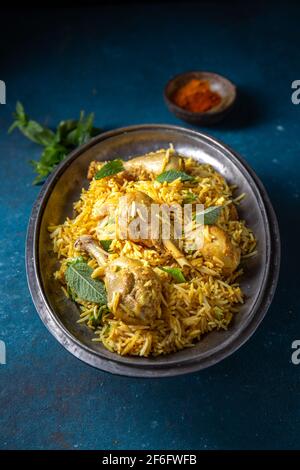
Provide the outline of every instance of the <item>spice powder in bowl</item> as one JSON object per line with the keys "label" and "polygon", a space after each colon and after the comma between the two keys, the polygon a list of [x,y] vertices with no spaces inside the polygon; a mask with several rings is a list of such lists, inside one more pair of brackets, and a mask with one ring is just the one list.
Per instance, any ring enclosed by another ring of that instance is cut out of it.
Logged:
{"label": "spice powder in bowl", "polygon": [[200,113],[209,111],[220,104],[222,100],[220,94],[214,91],[210,88],[210,84],[208,80],[192,78],[185,84],[178,89],[173,95],[172,100],[176,106],[186,110],[192,112]]}

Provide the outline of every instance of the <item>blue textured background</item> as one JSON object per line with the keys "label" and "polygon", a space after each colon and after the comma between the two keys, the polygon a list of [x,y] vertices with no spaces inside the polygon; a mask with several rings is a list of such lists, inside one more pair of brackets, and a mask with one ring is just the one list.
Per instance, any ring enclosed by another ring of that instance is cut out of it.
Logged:
{"label": "blue textured background", "polygon": [[[104,7],[99,9],[6,12],[1,18],[0,41],[1,45],[0,78],[7,83],[7,106],[0,106],[0,156],[1,160],[0,249],[1,290],[0,301],[0,337],[7,345],[7,365],[0,365],[0,447],[6,449],[73,449],[175,448],[187,449],[300,448],[300,368],[291,364],[291,342],[300,337],[299,300],[299,240],[300,108],[291,104],[291,81],[300,78],[299,44],[299,7],[286,8],[286,2],[281,6],[234,7],[218,5],[186,7],[174,5]],[[35,311],[27,287],[24,268],[24,243],[28,218],[39,188],[31,185],[33,174],[27,161],[39,156],[39,148],[16,132],[9,137],[6,132],[16,100],[20,99],[33,117],[53,126],[61,119],[78,116],[80,109],[96,112],[96,124],[107,129],[137,123],[164,123],[181,124],[166,110],[162,97],[162,88],[171,75],[190,69],[212,70],[228,76],[241,90],[241,105],[223,124],[207,131],[224,141],[244,156],[266,185],[278,216],[282,235],[283,255],[280,283],[273,303],[266,318],[252,339],[234,355],[208,370],[182,377],[157,380],[127,379],[92,369],[67,353],[46,330]]]}

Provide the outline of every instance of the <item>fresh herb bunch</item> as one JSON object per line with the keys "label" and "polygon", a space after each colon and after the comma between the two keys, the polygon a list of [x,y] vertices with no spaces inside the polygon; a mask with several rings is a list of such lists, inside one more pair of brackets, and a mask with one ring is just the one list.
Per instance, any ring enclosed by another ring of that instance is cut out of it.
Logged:
{"label": "fresh herb bunch", "polygon": [[101,131],[93,126],[94,114],[92,113],[86,116],[82,110],[78,120],[69,120],[61,121],[55,131],[48,128],[29,118],[24,109],[23,105],[18,101],[16,105],[16,110],[13,115],[15,120],[9,129],[10,133],[16,128],[20,130],[27,138],[44,147],[39,160],[29,162],[32,164],[37,175],[32,184],[38,184],[45,180],[48,174],[52,172],[56,165],[62,161],[70,151],[85,143],[92,137],[98,134]]}

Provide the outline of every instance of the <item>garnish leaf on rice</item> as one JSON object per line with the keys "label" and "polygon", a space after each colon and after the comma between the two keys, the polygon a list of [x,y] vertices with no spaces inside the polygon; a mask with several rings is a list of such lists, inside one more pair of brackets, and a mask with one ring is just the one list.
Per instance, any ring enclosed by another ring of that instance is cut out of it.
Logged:
{"label": "garnish leaf on rice", "polygon": [[100,240],[101,245],[104,250],[108,252],[110,251],[110,247],[112,242],[112,240]]}
{"label": "garnish leaf on rice", "polygon": [[65,278],[67,282],[68,288],[73,292],[75,292],[79,299],[80,299],[96,303],[102,305],[107,305],[107,300],[105,287],[103,282],[99,280],[90,278],[93,270],[93,269],[89,267],[87,263],[80,261],[76,260],[70,263],[65,273]]}
{"label": "garnish leaf on rice", "polygon": [[220,215],[223,206],[211,206],[203,211],[196,214],[195,213],[194,219],[198,218],[199,216],[203,215],[203,221],[204,225],[211,225],[215,224]]}
{"label": "garnish leaf on rice", "polygon": [[101,167],[97,172],[95,175],[95,179],[98,180],[103,179],[101,178],[112,176],[120,172],[124,171],[124,168],[122,160],[117,159],[108,162]]}
{"label": "garnish leaf on rice", "polygon": [[187,181],[194,181],[194,177],[182,171],[172,169],[164,172],[160,174],[156,177],[156,181],[161,182],[159,183],[168,182],[172,182],[176,180],[177,179],[182,179],[180,180],[184,182]]}
{"label": "garnish leaf on rice", "polygon": [[165,272],[171,275],[178,283],[182,283],[186,282],[186,280],[180,268],[168,268],[162,267],[161,269]]}
{"label": "garnish leaf on rice", "polygon": [[198,197],[193,192],[189,191],[190,192],[187,192],[183,200],[184,205],[185,204],[189,204],[192,203],[196,201]]}

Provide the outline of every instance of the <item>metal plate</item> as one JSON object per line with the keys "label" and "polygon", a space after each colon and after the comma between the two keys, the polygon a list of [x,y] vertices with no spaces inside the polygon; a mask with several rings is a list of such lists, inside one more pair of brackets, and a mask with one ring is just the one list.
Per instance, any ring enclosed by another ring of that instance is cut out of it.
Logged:
{"label": "metal plate", "polygon": [[[158,377],[179,375],[208,367],[222,360],[240,347],[254,332],[263,318],[271,302],[277,283],[280,261],[280,244],[278,224],[272,207],[263,185],[253,171],[237,154],[223,144],[208,136],[192,130],[166,125],[142,125],[124,128],[101,134],[69,155],[47,179],[33,208],[28,227],[26,255],[26,263],[28,283],[35,306],[43,322],[58,341],[71,353],[88,364],[103,370],[122,375],[141,377]],[[241,280],[241,285],[246,296],[246,301],[234,319],[228,331],[216,331],[204,336],[194,347],[171,354],[154,358],[122,357],[107,350],[99,343],[92,342],[93,332],[83,325],[78,324],[78,309],[74,303],[65,298],[59,284],[53,277],[57,264],[47,228],[49,224],[61,224],[67,215],[72,217],[72,205],[79,197],[82,187],[87,187],[86,173],[89,164],[93,159],[106,160],[117,158],[125,159],[167,147],[171,142],[181,155],[192,157],[201,162],[209,163],[226,178],[229,183],[237,184],[239,193],[245,192],[247,196],[243,202],[239,211],[241,216],[253,230],[258,241],[258,249],[259,255],[249,259],[245,268],[245,273]]]}

